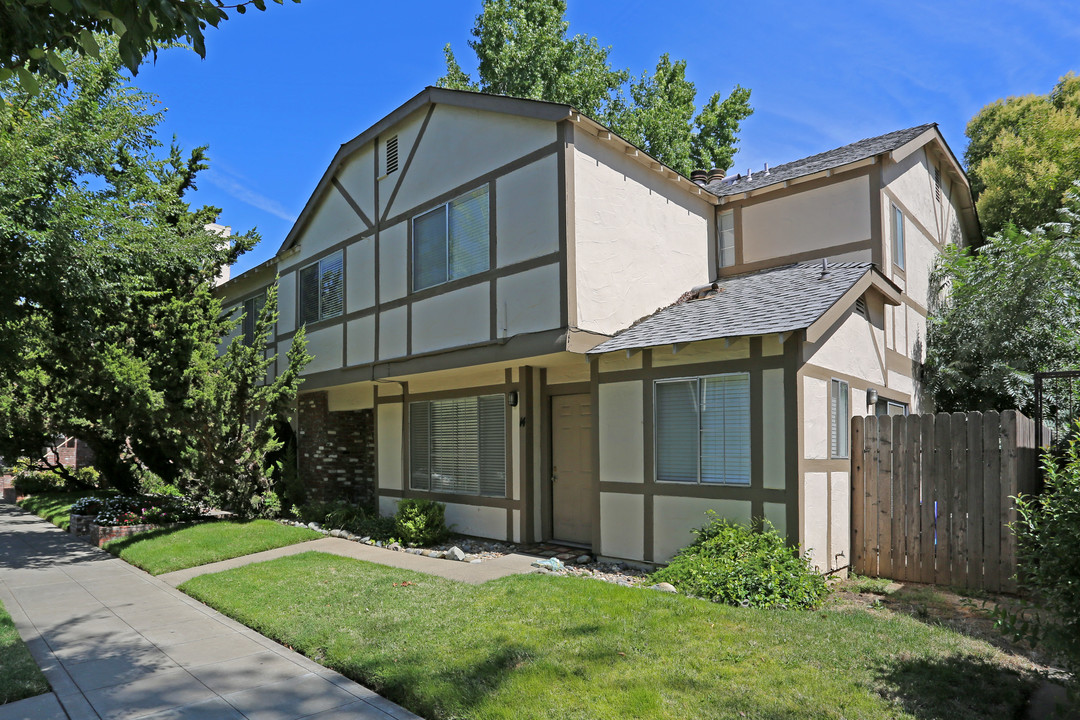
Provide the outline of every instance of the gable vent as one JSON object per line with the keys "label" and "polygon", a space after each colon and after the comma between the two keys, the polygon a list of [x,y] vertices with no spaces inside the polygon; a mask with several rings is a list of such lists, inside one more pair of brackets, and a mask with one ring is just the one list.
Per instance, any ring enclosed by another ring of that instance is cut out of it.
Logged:
{"label": "gable vent", "polygon": [[399,166],[398,140],[398,136],[394,135],[386,141],[385,175],[389,175],[397,171]]}
{"label": "gable vent", "polygon": [[867,317],[867,309],[866,302],[864,297],[860,297],[856,299],[854,307],[856,313],[864,317]]}
{"label": "gable vent", "polygon": [[935,193],[935,197],[938,202],[942,201],[941,200],[941,173],[940,169],[935,167],[934,172]]}

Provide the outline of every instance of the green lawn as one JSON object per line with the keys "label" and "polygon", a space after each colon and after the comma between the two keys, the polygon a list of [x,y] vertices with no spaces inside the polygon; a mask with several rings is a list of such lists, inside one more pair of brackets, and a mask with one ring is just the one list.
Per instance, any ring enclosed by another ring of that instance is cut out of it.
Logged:
{"label": "green lawn", "polygon": [[258,520],[249,522],[222,521],[206,523],[175,529],[158,530],[108,542],[103,548],[128,562],[154,575],[166,573],[272,549],[322,537],[320,533],[307,529],[287,526],[268,520]]}
{"label": "green lawn", "polygon": [[49,493],[28,496],[18,503],[21,507],[66,530],[69,526],[70,506],[81,498],[93,495],[108,495],[110,491],[81,491]]}
{"label": "green lawn", "polygon": [[49,685],[22,640],[10,616],[0,603],[0,704],[12,702],[44,693],[49,691]]}
{"label": "green lawn", "polygon": [[728,607],[653,591],[625,588],[583,578],[519,575],[475,586],[320,553],[307,553],[191,579],[181,589],[251,627],[364,684],[429,720],[441,718],[726,718],[799,719],[946,718],[952,720],[1017,717],[1034,683],[1010,658],[986,643],[889,611],[835,607],[817,611],[766,611]]}

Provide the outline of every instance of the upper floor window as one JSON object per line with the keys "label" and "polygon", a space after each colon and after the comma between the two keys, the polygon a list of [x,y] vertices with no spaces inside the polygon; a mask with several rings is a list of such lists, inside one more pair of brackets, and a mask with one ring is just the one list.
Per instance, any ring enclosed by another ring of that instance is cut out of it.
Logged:
{"label": "upper floor window", "polygon": [[343,274],[343,254],[340,250],[299,270],[300,297],[300,324],[313,322],[341,315],[343,310],[344,281]]}
{"label": "upper floor window", "polygon": [[904,217],[902,211],[894,205],[892,207],[892,238],[893,242],[892,247],[894,264],[902,270],[905,268],[905,249],[904,226]]}
{"label": "upper floor window", "polygon": [[750,385],[748,372],[713,376],[657,381],[655,385],[655,449],[656,477],[657,481],[750,485]]}
{"label": "upper floor window", "polygon": [[414,219],[412,228],[413,290],[419,290],[489,270],[489,210],[488,187],[484,185]]}
{"label": "upper floor window", "polygon": [[718,234],[720,265],[722,267],[729,267],[735,265],[735,244],[734,213],[732,209],[727,211],[720,213],[718,223]]}
{"label": "upper floor window", "polygon": [[506,424],[504,395],[486,395],[415,402],[409,403],[409,440],[410,488],[414,490],[493,497],[506,497]]}
{"label": "upper floor window", "polygon": [[249,298],[243,302],[242,307],[243,312],[242,327],[243,340],[244,344],[250,346],[254,344],[255,340],[255,331],[259,316],[263,308],[266,304],[266,293],[264,292],[254,297]]}
{"label": "upper floor window", "polygon": [[830,394],[831,458],[849,458],[849,452],[850,396],[849,383],[834,378],[831,382]]}

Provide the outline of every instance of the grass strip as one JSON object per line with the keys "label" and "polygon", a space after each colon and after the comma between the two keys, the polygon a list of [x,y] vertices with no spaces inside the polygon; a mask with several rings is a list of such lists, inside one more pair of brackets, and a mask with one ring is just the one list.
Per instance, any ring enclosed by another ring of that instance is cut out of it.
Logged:
{"label": "grass strip", "polygon": [[649,718],[761,718],[793,720],[831,718],[951,718],[1017,717],[1034,685],[1034,677],[993,645],[890,611],[835,607],[811,612],[733,608],[660,592],[620,587],[584,578],[520,575],[476,586],[320,553],[305,553],[193,579],[181,586],[184,591],[236,619],[367,686],[429,720],[456,718],[584,719]]}
{"label": "grass strip", "polygon": [[0,704],[8,703],[42,694],[50,689],[47,681],[22,640],[10,616],[0,603]]}
{"label": "grass strip", "polygon": [[323,537],[320,533],[308,529],[287,526],[268,520],[256,520],[251,522],[223,521],[205,523],[179,528],[161,529],[111,541],[105,544],[104,549],[126,561],[154,575],[165,573],[234,558]]}

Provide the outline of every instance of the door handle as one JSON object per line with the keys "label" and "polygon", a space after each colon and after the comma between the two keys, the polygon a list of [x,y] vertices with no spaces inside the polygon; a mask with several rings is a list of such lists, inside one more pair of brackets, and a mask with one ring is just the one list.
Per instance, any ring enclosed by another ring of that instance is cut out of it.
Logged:
{"label": "door handle", "polygon": [[556,482],[558,478],[557,473],[557,468],[553,466],[551,476],[551,481],[552,483]]}

